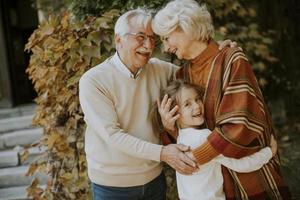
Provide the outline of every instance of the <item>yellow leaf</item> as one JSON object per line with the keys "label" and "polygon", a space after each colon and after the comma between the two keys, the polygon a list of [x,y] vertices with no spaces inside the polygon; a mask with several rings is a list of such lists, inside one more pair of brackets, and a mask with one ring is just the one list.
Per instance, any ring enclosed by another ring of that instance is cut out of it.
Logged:
{"label": "yellow leaf", "polygon": [[23,163],[28,159],[29,155],[29,151],[27,149],[25,150],[24,151],[20,153],[20,162]]}
{"label": "yellow leaf", "polygon": [[25,175],[28,176],[32,176],[35,172],[37,170],[38,166],[37,164],[31,164],[28,169],[28,170]]}
{"label": "yellow leaf", "polygon": [[41,27],[40,34],[41,34],[40,37],[42,37],[52,34],[55,29],[51,24],[48,23],[46,24],[45,25]]}
{"label": "yellow leaf", "polygon": [[52,133],[47,139],[45,143],[50,149],[54,147],[55,143],[61,139],[61,136],[56,132],[52,132]]}

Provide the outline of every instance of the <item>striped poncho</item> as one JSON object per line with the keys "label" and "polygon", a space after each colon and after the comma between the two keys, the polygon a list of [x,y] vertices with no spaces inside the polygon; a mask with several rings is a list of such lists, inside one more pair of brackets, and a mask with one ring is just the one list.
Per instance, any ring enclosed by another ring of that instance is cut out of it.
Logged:
{"label": "striped poncho", "polygon": [[[253,153],[269,144],[271,134],[274,134],[269,113],[268,112],[256,79],[251,67],[243,52],[237,48],[225,48],[219,52],[217,44],[213,41],[210,41],[208,47],[197,57],[184,67],[179,70],[177,74],[177,78],[186,80],[192,83],[207,88],[204,99],[205,111],[206,125],[212,132],[207,142],[193,151],[193,153],[199,163],[203,164],[211,160],[219,154],[229,157],[239,158]],[[280,172],[278,156],[275,156],[269,163],[257,171],[249,173],[237,173],[224,167],[222,169],[224,180],[224,190],[227,199],[235,199],[240,200],[253,199],[257,200],[262,199],[290,199],[290,194],[288,189],[285,185]]]}

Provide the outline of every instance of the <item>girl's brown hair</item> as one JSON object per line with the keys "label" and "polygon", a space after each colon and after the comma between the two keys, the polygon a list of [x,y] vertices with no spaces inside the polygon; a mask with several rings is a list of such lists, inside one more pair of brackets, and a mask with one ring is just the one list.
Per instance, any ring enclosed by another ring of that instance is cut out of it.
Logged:
{"label": "girl's brown hair", "polygon": [[[168,94],[168,98],[172,98],[172,102],[170,108],[171,109],[180,103],[179,102],[178,95],[182,88],[191,88],[195,90],[201,98],[203,98],[205,90],[202,88],[193,84],[185,82],[181,80],[177,80],[170,82],[166,88],[162,90],[162,91],[160,95],[160,101],[162,101],[163,97]],[[164,129],[158,109],[157,103],[155,102],[151,110],[150,115],[153,128],[154,132],[157,133],[161,133],[165,130]]]}

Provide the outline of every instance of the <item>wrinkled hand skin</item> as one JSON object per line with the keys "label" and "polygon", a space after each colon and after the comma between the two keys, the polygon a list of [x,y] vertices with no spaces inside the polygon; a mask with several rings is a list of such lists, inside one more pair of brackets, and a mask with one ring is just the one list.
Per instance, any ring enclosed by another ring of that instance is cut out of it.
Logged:
{"label": "wrinkled hand skin", "polygon": [[165,162],[178,172],[184,175],[190,175],[197,171],[198,169],[196,163],[186,155],[185,154],[186,151],[189,151],[189,147],[181,144],[169,144],[171,145],[163,146],[161,153],[161,161]]}

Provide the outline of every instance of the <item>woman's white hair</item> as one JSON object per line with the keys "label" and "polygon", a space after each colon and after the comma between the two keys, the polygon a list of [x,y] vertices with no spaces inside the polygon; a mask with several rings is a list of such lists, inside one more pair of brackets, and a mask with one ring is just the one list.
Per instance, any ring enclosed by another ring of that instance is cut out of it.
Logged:
{"label": "woman's white hair", "polygon": [[130,26],[135,25],[133,26],[143,27],[147,30],[149,28],[151,28],[151,23],[152,17],[151,13],[145,10],[138,8],[140,9],[131,10],[125,13],[119,17],[116,23],[114,28],[115,34],[122,36],[127,33],[129,32],[129,30]]}
{"label": "woman's white hair", "polygon": [[199,40],[204,42],[212,38],[214,33],[214,29],[211,16],[205,5],[200,6],[196,1],[192,0],[175,0],[170,2],[162,9],[157,13],[152,21],[152,28],[155,33],[161,36],[164,36],[169,34],[178,28],[185,32],[192,39]]}

